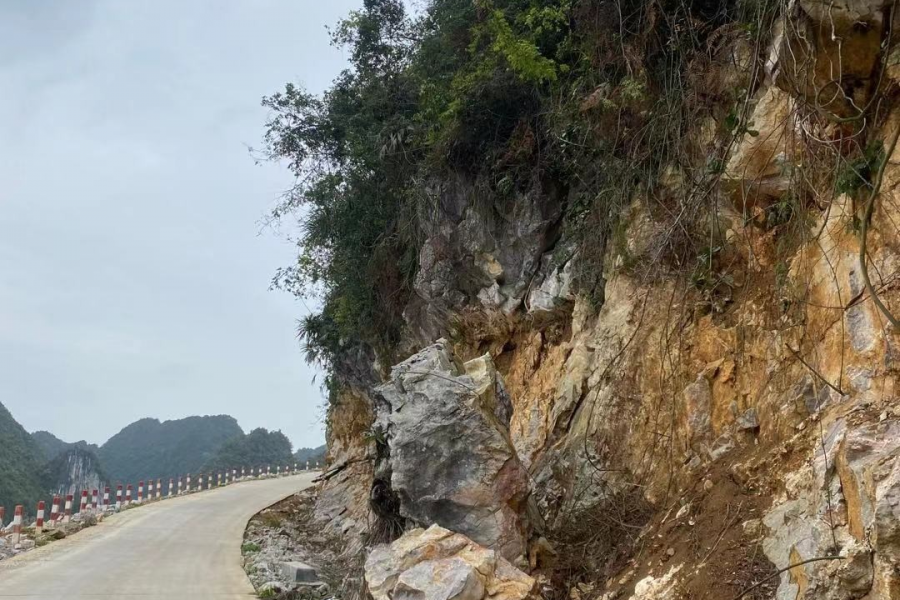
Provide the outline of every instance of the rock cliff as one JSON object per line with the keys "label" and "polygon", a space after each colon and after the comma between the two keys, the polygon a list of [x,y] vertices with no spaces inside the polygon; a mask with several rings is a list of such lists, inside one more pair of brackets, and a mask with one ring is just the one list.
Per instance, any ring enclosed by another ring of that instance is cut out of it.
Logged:
{"label": "rock cliff", "polygon": [[[346,344],[334,366],[329,426],[329,466],[319,500],[319,517],[370,553],[366,576],[376,598],[490,597],[465,561],[429,566],[460,594],[433,595],[417,565],[396,566],[424,536],[458,534],[534,577],[534,594],[580,599],[757,598],[900,599],[900,406],[896,400],[898,229],[900,111],[896,3],[872,0],[800,1],[760,5],[753,25],[730,23],[703,32],[703,49],[681,75],[696,78],[691,94],[712,96],[723,89],[739,91],[678,126],[685,155],[666,155],[652,185],[631,187],[611,226],[593,228],[590,210],[573,216],[572,207],[586,191],[599,196],[614,185],[599,175],[562,186],[548,177],[489,197],[476,179],[456,170],[422,185],[437,207],[421,219],[415,277],[404,305],[402,333],[387,346]],[[650,136],[658,105],[624,109],[625,84],[581,90],[581,111],[610,110],[635,126],[629,133],[601,129],[599,136]],[[654,25],[663,33],[670,13],[660,7]],[[641,61],[622,48],[633,69]]]}

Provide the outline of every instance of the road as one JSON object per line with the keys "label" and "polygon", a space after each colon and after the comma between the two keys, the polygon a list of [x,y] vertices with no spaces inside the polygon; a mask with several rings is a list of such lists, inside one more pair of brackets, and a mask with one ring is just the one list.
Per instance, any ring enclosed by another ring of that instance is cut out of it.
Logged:
{"label": "road", "polygon": [[240,550],[246,522],[260,510],[310,485],[316,472],[282,478],[242,482],[218,489],[167,500],[117,514],[68,538],[0,562],[0,598],[27,598],[35,600],[58,600],[137,597],[143,600],[197,598],[247,600],[254,592],[242,568]]}

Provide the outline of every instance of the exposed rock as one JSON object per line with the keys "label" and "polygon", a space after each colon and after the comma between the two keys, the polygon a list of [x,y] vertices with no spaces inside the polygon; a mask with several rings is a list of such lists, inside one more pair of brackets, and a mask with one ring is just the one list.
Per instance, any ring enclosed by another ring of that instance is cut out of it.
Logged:
{"label": "exposed rock", "polygon": [[376,546],[370,553],[365,565],[366,581],[374,600],[480,600],[485,597],[494,600],[520,600],[526,598],[534,588],[535,580],[514,567],[494,551],[480,546],[463,535],[449,531],[434,524],[426,530],[416,529],[408,532],[392,544]]}
{"label": "exposed rock", "polygon": [[527,529],[523,516],[529,489],[527,474],[512,445],[507,428],[508,408],[502,383],[488,355],[471,361],[461,368],[455,363],[446,341],[441,340],[393,368],[391,383],[378,387],[379,404],[377,424],[385,433],[389,453],[390,485],[399,498],[401,515],[425,525],[438,524],[469,536],[478,543],[498,550],[504,557],[514,560],[524,554]]}
{"label": "exposed rock", "polygon": [[792,114],[796,101],[786,92],[774,86],[769,88],[758,102],[749,120],[756,135],[742,136],[727,164],[723,178],[733,192],[736,204],[743,211],[760,203],[764,205],[782,196],[791,186],[791,169],[796,151],[794,125]]}

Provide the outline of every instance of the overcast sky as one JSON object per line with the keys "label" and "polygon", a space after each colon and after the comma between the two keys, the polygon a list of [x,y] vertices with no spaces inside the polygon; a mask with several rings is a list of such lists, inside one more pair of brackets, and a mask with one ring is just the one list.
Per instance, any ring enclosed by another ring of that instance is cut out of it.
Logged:
{"label": "overcast sky", "polygon": [[259,101],[291,80],[321,92],[344,65],[345,55],[330,46],[326,30],[362,0],[0,0],[0,355],[0,400],[27,430],[47,429],[65,440],[101,443],[138,417],[169,419],[198,414],[232,414],[246,431],[259,426],[283,430],[297,447],[323,443],[320,409],[323,399],[295,339],[295,322],[307,309],[285,293],[267,291],[274,269],[291,261],[294,249],[284,236],[261,230],[260,221],[292,179],[282,165],[254,165],[246,146],[259,146],[266,114]]}

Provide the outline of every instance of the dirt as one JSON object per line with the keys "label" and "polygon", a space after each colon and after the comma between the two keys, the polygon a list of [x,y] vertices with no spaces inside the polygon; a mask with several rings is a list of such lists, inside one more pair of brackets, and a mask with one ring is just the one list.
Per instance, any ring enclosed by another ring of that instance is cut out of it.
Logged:
{"label": "dirt", "polygon": [[[362,561],[360,556],[345,553],[344,540],[324,534],[322,527],[315,520],[315,491],[305,490],[286,499],[260,512],[250,520],[244,535],[244,563],[249,576],[262,597],[276,598],[280,600],[357,599],[361,581]],[[293,588],[286,582],[282,581],[275,568],[278,562],[299,561],[313,566],[324,585],[318,586]],[[278,593],[265,592],[266,584],[278,582],[279,586]]]}
{"label": "dirt", "polygon": [[[672,597],[681,600],[761,600],[772,599],[779,582],[776,569],[763,553],[761,543],[766,530],[761,520],[770,506],[772,498],[779,492],[780,484],[771,474],[780,473],[794,464],[802,453],[789,445],[785,453],[759,448],[742,455],[734,453],[709,466],[671,507],[656,512],[635,544],[632,558],[622,570],[603,584],[598,583],[589,595],[575,592],[574,597],[595,598],[627,598],[634,594],[636,584],[646,577],[661,578],[674,567],[681,565]],[[732,469],[727,465],[742,465]]]}

